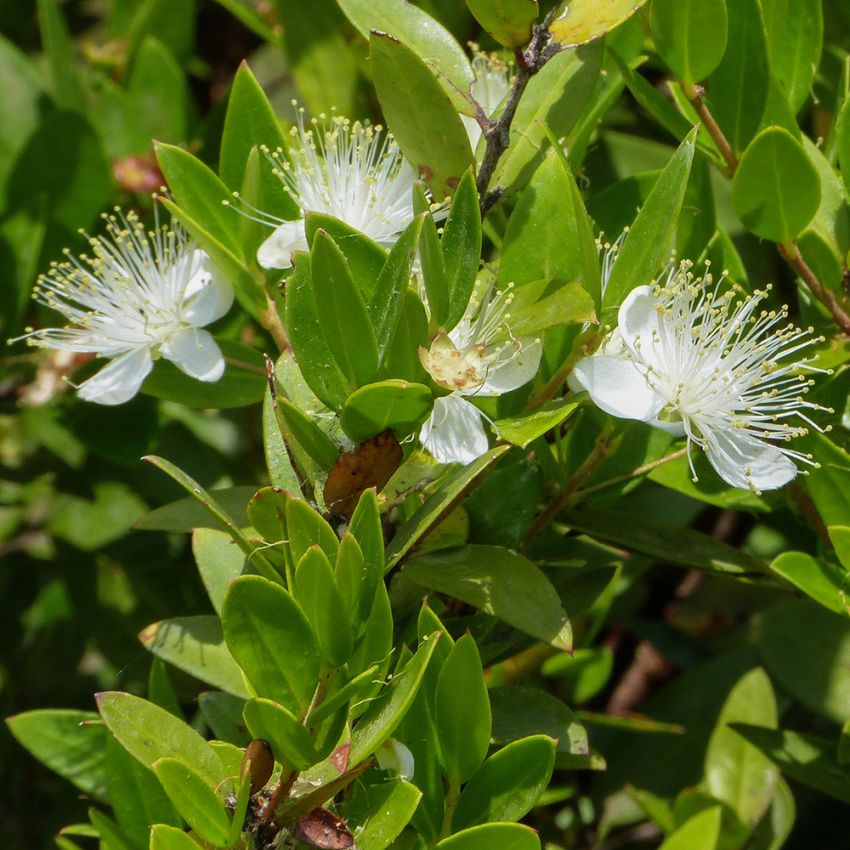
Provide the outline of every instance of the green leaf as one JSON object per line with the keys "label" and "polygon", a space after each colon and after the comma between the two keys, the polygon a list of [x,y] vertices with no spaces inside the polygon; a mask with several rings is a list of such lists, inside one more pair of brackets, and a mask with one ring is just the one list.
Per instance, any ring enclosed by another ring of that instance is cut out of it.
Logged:
{"label": "green leaf", "polygon": [[425,292],[423,300],[428,306],[430,325],[434,328],[442,327],[448,316],[450,296],[444,258],[441,243],[433,216],[428,212],[430,204],[422,183],[416,182],[413,191],[413,201],[415,210],[426,214],[424,220],[420,237],[419,254],[421,269],[421,277]]}
{"label": "green leaf", "polygon": [[311,734],[292,712],[274,701],[262,698],[256,698],[246,701],[243,712],[244,721],[253,738],[267,740],[271,746],[276,760],[288,769],[305,770],[317,762]]}
{"label": "green leaf", "polygon": [[699,813],[688,820],[663,842],[659,850],[715,850],[720,837],[722,810],[720,806],[714,806]]}
{"label": "green leaf", "polygon": [[768,669],[777,682],[813,711],[841,725],[847,718],[847,706],[850,699],[850,620],[846,615],[840,616],[806,600],[792,600],[770,608],[762,616],[758,647]]}
{"label": "green leaf", "polygon": [[763,571],[763,565],[754,557],[693,530],[676,526],[646,517],[634,518],[621,512],[581,506],[572,510],[565,519],[573,528],[607,542],[615,543],[652,556],[661,561],[717,573],[744,575],[757,575]]}
{"label": "green leaf", "polygon": [[850,524],[850,455],[826,436],[813,431],[807,437],[807,447],[820,466],[811,470],[805,481],[805,486],[815,504],[822,519],[827,526]]}
{"label": "green leaf", "polygon": [[441,841],[435,845],[435,850],[492,850],[497,847],[501,850],[540,850],[541,844],[536,831],[529,827],[517,824],[511,824],[492,823],[476,826],[459,832]]}
{"label": "green leaf", "polygon": [[369,809],[373,813],[361,830],[357,834],[357,846],[363,850],[384,850],[398,837],[413,815],[423,794],[414,784],[401,780],[374,785],[368,790]]}
{"label": "green leaf", "polygon": [[520,820],[532,809],[548,786],[553,771],[557,742],[546,735],[534,735],[512,742],[491,756],[470,779],[463,790],[453,817],[453,828],[459,830],[483,823],[497,821],[511,822]]}
{"label": "green leaf", "polygon": [[313,420],[309,415],[301,410],[285,398],[279,397],[276,402],[291,435],[306,451],[321,470],[327,470],[338,460],[340,451],[338,447],[332,443],[325,433]]}
{"label": "green leaf", "polygon": [[176,758],[166,757],[158,760],[153,764],[153,769],[175,807],[190,826],[200,837],[216,846],[222,847],[227,845],[230,831],[230,821],[222,802],[203,776],[186,763]]}
{"label": "green leaf", "polygon": [[676,224],[683,202],[693,160],[697,128],[694,128],[678,148],[660,175],[630,229],[617,255],[602,301],[603,307],[617,307],[633,288],[654,279],[669,258]]}
{"label": "green leaf", "polygon": [[191,727],[167,711],[143,699],[122,692],[103,692],[96,695],[99,712],[106,725],[121,745],[142,764],[152,770],[155,762],[162,758],[176,757],[193,766],[207,784],[215,788],[227,779],[227,772],[214,748]]}
{"label": "green leaf", "polygon": [[154,774],[129,754],[112,736],[108,736],[106,758],[110,803],[119,826],[140,848],[147,844],[150,824],[161,823],[179,826],[183,822]]}
{"label": "green leaf", "polygon": [[311,256],[311,274],[318,319],[325,341],[342,373],[352,389],[368,383],[374,379],[378,366],[377,345],[365,304],[349,272],[347,261],[331,236],[320,229],[314,238]]}
{"label": "green leaf", "polygon": [[295,595],[315,631],[320,652],[326,663],[332,667],[339,667],[347,661],[352,651],[352,626],[336,582],[334,571],[328,558],[319,546],[310,546],[298,562],[295,575]]}
{"label": "green leaf", "polygon": [[197,842],[192,839],[189,834],[180,829],[171,826],[160,824],[156,824],[151,827],[150,850],[197,850],[198,846]]}
{"label": "green leaf", "polygon": [[163,359],[157,361],[153,371],[143,383],[142,392],[158,398],[201,409],[223,409],[253,405],[262,399],[267,386],[262,355],[256,350],[229,340],[217,340],[226,364],[224,373],[218,381],[211,383],[189,377],[170,361]]}
{"label": "green leaf", "polygon": [[156,145],[156,156],[177,205],[223,246],[237,258],[241,258],[241,247],[237,238],[238,226],[237,214],[229,206],[232,196],[226,185],[201,161],[189,153],[172,145],[160,143]]}
{"label": "green leaf", "polygon": [[557,593],[547,578],[531,561],[509,550],[492,546],[475,545],[416,557],[405,566],[404,576],[424,587],[447,594],[502,620],[522,631],[559,649],[570,651],[572,646],[571,628]]}
{"label": "green leaf", "polygon": [[488,751],[491,734],[491,710],[480,657],[475,641],[470,634],[465,634],[455,643],[441,667],[436,687],[434,718],[441,763],[450,782],[459,785],[467,781],[483,763]]}
{"label": "green leaf", "polygon": [[769,71],[766,38],[759,0],[726,0],[728,15],[728,29],[727,48],[721,62],[709,79],[710,105],[713,115],[736,153],[743,151],[759,129],[767,100],[769,85]]}
{"label": "green leaf", "polygon": [[448,482],[426,500],[422,506],[401,526],[387,549],[385,570],[391,569],[421,538],[425,536],[442,517],[449,506],[464,493],[479,476],[508,450],[509,446],[499,446],[490,450],[475,461],[457,472]]}
{"label": "green leaf", "polygon": [[787,97],[794,113],[799,111],[809,96],[816,71],[819,66],[824,32],[823,9],[821,0],[761,0],[767,39],[767,46],[772,74]]}
{"label": "green leaf", "polygon": [[594,298],[582,284],[576,283],[561,284],[558,280],[544,280],[533,283],[527,283],[513,292],[509,316],[511,334],[515,336],[535,336],[551,328],[563,325],[581,323],[596,323],[596,316]]}
{"label": "green leaf", "polygon": [[[359,614],[354,618],[356,622],[365,623],[372,609],[376,589],[382,580],[385,571],[384,562],[384,542],[380,511],[376,494],[374,488],[363,492],[350,521],[348,531],[356,541],[364,560],[364,569],[362,583],[359,593]],[[338,554],[337,572],[340,571],[339,558]]]}
{"label": "green leaf", "polygon": [[249,695],[244,682],[241,671],[225,645],[220,621],[217,616],[198,615],[170,619],[150,625],[139,634],[140,642],[153,654],[207,683],[237,696],[245,697]]}
{"label": "green leaf", "polygon": [[[279,122],[263,90],[247,63],[243,61],[236,72],[229,98],[222,136],[219,164],[219,173],[224,184],[232,190],[239,190],[242,186],[247,158],[252,148],[265,146],[273,151],[279,148],[286,150],[287,144]],[[294,201],[288,195],[292,218],[297,218],[299,211]]]}
{"label": "green leaf", "polygon": [[225,639],[230,650],[259,696],[266,696],[295,711],[302,712],[309,706],[318,681],[319,657],[314,635],[307,619],[289,592],[282,587],[258,576],[242,576],[232,583],[225,597],[222,612],[222,622]]}
{"label": "green leaf", "polygon": [[593,230],[578,188],[571,172],[559,156],[550,156],[538,169],[528,186],[521,195],[508,224],[503,244],[499,281],[502,286],[513,283],[520,287],[531,282],[556,278],[581,284],[597,303],[600,297],[600,274]]}
{"label": "green leaf", "polygon": [[96,713],[66,709],[39,709],[18,714],[6,719],[9,730],[20,744],[49,768],[72,783],[84,793],[104,802],[107,798],[107,783],[105,753],[107,734]]}
{"label": "green leaf", "polygon": [[[452,202],[452,206],[445,224],[441,242],[449,299],[449,311],[443,328],[449,330],[457,324],[465,313],[472,294],[481,261],[482,236],[480,208],[474,173],[468,170],[462,177]],[[520,0],[526,3],[530,0]]]}
{"label": "green leaf", "polygon": [[382,362],[398,325],[409,284],[423,226],[427,213],[422,213],[415,218],[397,240],[389,254],[379,274],[373,295],[367,307],[375,333],[380,358]]}
{"label": "green leaf", "polygon": [[329,560],[335,561],[339,546],[339,541],[334,531],[328,523],[322,516],[303,500],[291,498],[286,503],[286,522],[293,563],[297,564],[309,548],[314,545],[320,546]]}
{"label": "green leaf", "polygon": [[429,67],[433,68],[445,91],[457,109],[470,114],[470,105],[465,97],[474,79],[472,68],[462,48],[451,34],[437,21],[425,12],[405,0],[338,0],[340,7],[364,38],[369,39],[373,29],[385,33],[399,40],[418,55]]}
{"label": "green leaf", "polygon": [[760,668],[755,668],[739,680],[730,693],[718,718],[707,749],[705,764],[705,788],[713,797],[729,805],[745,825],[753,829],[768,809],[774,796],[778,773],[771,761],[755,748],[741,739],[729,726],[735,723],[746,723],[772,729],[777,727],[777,709],[775,696],[768,675]]}
{"label": "green leaf", "polygon": [[630,17],[642,7],[647,0],[607,0],[603,4],[593,0],[575,0],[567,6],[565,11],[550,26],[550,31],[555,42],[563,47],[573,47],[598,39],[617,27]]}
{"label": "green leaf", "polygon": [[579,402],[570,402],[563,399],[559,399],[548,403],[532,413],[519,417],[507,419],[495,420],[494,426],[500,439],[525,449],[532,442],[558,426],[568,418],[579,406]]}
{"label": "green leaf", "polygon": [[[206,506],[193,497],[187,497],[155,509],[134,523],[136,529],[176,532],[191,532],[197,528],[221,528],[221,523],[217,515],[211,513]],[[226,515],[234,517],[234,522],[239,525],[247,525],[246,507],[250,498],[256,492],[256,487],[251,484],[242,486],[209,491],[215,502]],[[226,536],[231,539],[229,532]]]}
{"label": "green leaf", "polygon": [[537,0],[467,0],[467,6],[480,24],[497,42],[512,49],[520,48],[530,40],[532,33],[532,27],[537,18],[539,11]]}
{"label": "green leaf", "polygon": [[779,243],[786,243],[796,238],[812,220],[818,209],[821,197],[821,183],[817,171],[800,143],[787,131],[778,127],[770,127],[759,134],[746,149],[733,181],[733,200],[736,212],[745,226],[758,236]]}
{"label": "green leaf", "polygon": [[198,702],[202,715],[216,739],[238,746],[247,746],[250,737],[244,725],[242,714],[245,701],[226,693],[208,691],[199,693]]}
{"label": "green leaf", "polygon": [[149,152],[153,139],[163,142],[180,143],[188,139],[188,122],[191,102],[185,74],[169,49],[153,36],[148,36],[136,53],[127,83],[127,108],[134,133],[138,136],[140,144],[133,153]]}
{"label": "green leaf", "polygon": [[89,812],[90,821],[103,843],[112,850],[139,850],[121,828],[110,818],[97,809],[91,808]]}
{"label": "green leaf", "polygon": [[345,222],[328,214],[308,211],[305,216],[305,229],[308,243],[312,251],[316,234],[321,230],[331,237],[344,256],[352,277],[365,303],[374,297],[377,280],[388,258],[387,251],[363,233]]}
{"label": "green leaf", "polygon": [[720,63],[726,50],[727,34],[727,14],[725,0],[653,0],[650,10],[652,33],[656,47],[663,60],[687,88],[708,76]]}
{"label": "green leaf", "polygon": [[52,87],[56,102],[59,107],[84,113],[86,108],[83,92],[75,61],[75,43],[69,32],[67,24],[56,0],[37,0],[39,25],[50,72]]}
{"label": "green leaf", "polygon": [[401,438],[414,432],[427,418],[433,406],[433,398],[429,388],[421,384],[392,379],[361,387],[349,396],[341,412],[340,422],[345,433],[358,444],[390,428]]}
{"label": "green leaf", "polygon": [[319,322],[317,305],[311,280],[309,255],[297,254],[293,258],[294,270],[286,285],[286,302],[285,324],[299,366],[306,382],[318,398],[332,410],[340,410],[351,388],[346,377],[337,365]]}
{"label": "green leaf", "polygon": [[838,128],[836,140],[836,147],[837,157],[847,194],[850,195],[850,96],[845,96],[837,124]]}
{"label": "green leaf", "polygon": [[420,298],[412,289],[408,289],[403,296],[397,324],[383,357],[383,369],[385,373],[413,382],[428,382],[430,378],[419,360],[418,349],[429,345],[429,324],[427,314]]}
{"label": "green leaf", "polygon": [[465,128],[451,100],[425,62],[414,50],[387,34],[373,31],[370,37],[370,51],[376,90],[389,127],[405,156],[416,172],[425,178],[438,201],[454,193],[463,174],[474,165],[474,158]]}
{"label": "green leaf", "polygon": [[850,527],[846,526],[831,526],[827,529],[834,548],[836,557],[843,567],[850,572]]}
{"label": "green leaf", "polygon": [[817,602],[837,614],[850,615],[850,607],[848,607],[847,596],[850,591],[850,576],[839,568],[821,559],[817,559],[804,552],[786,552],[779,555],[771,564],[771,570],[786,579]]}
{"label": "green leaf", "polygon": [[786,730],[777,730],[744,724],[733,724],[731,728],[764,753],[789,777],[833,798],[850,804],[850,769],[837,765],[835,759],[835,745],[833,741],[820,738],[813,735]]}
{"label": "green leaf", "polygon": [[578,50],[568,50],[558,53],[548,61],[541,71],[532,77],[521,99],[511,126],[509,146],[498,165],[491,185],[504,188],[507,195],[525,187],[551,146],[546,129],[559,138],[568,137],[584,114],[600,76],[603,50],[601,44],[592,44]]}
{"label": "green leaf", "polygon": [[440,634],[435,632],[421,643],[415,654],[401,670],[397,670],[391,682],[371,704],[352,732],[349,766],[354,767],[368,757],[389,738],[402,720],[417,692],[429,662],[437,645]]}

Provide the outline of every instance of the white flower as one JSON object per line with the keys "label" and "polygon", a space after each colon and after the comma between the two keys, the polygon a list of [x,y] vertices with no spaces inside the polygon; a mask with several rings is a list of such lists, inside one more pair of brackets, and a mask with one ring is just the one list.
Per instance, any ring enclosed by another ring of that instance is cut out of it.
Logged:
{"label": "white flower", "polygon": [[[495,112],[508,95],[512,82],[509,67],[496,56],[478,53],[473,57],[472,66],[475,78],[470,87],[470,94],[479,105],[487,118],[493,118]],[[482,134],[482,128],[474,117],[462,115],[461,119],[467,132],[472,150],[475,151]]]}
{"label": "white flower", "polygon": [[[413,219],[412,188],[416,175],[391,137],[380,128],[336,116],[329,123],[319,124],[314,118],[311,129],[306,129],[300,112],[298,124],[292,131],[297,140],[286,155],[280,150],[268,154],[276,166],[275,173],[303,212],[316,212],[331,215],[365,234],[379,244],[390,246]],[[257,219],[276,228],[260,247],[257,254],[258,264],[267,269],[291,268],[291,253],[308,249],[304,218],[286,221],[264,213]]]}
{"label": "white flower", "polygon": [[72,257],[67,251],[67,262],[53,264],[47,274],[40,278],[34,294],[40,302],[62,314],[70,323],[64,328],[47,328],[29,332],[23,339],[36,346],[68,351],[94,353],[111,361],[76,389],[82,399],[108,405],[121,404],[136,395],[158,356],[170,360],[187,375],[208,382],[218,381],[224,370],[224,358],[210,333],[200,329],[226,314],[233,300],[232,286],[213,268],[207,255],[191,243],[183,229],[176,223],[147,232],[135,214],[120,214],[105,216],[107,234],[89,239],[93,256]]}
{"label": "white flower", "polygon": [[495,397],[516,389],[530,381],[536,374],[542,354],[542,341],[530,337],[518,338],[511,336],[507,324],[507,310],[512,297],[508,288],[494,295],[491,287],[480,299],[474,294],[466,314],[450,332],[440,331],[434,339],[429,349],[419,348],[420,361],[437,384],[452,391],[450,395],[435,399],[433,412],[421,429],[420,440],[424,448],[440,463],[470,463],[488,449],[488,439],[482,423],[483,413],[464,397]]}
{"label": "white flower", "polygon": [[797,353],[819,340],[786,323],[788,311],[756,311],[768,292],[759,292],[735,302],[731,292],[720,293],[723,277],[713,286],[711,276],[693,277],[689,262],[670,269],[663,284],[640,286],[632,290],[619,309],[618,326],[596,353],[578,363],[570,381],[574,389],[586,389],[598,407],[617,417],[643,421],[674,434],[704,449],[714,469],[730,486],[758,491],[779,488],[797,476],[797,461],[812,463],[811,458],[784,445],[793,438],[807,433],[806,424],[818,428],[803,411],[824,408],[803,399],[812,382],[799,372],[809,368]]}
{"label": "white flower", "polygon": [[409,748],[394,738],[389,738],[379,747],[375,754],[379,767],[383,770],[389,771],[396,777],[408,781],[414,777],[415,763],[414,758]]}

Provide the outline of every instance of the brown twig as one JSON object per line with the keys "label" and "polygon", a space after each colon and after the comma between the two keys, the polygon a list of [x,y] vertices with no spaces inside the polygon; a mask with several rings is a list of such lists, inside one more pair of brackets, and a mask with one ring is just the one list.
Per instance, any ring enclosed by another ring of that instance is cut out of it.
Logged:
{"label": "brown twig", "polygon": [[542,23],[534,27],[532,38],[525,50],[519,49],[515,50],[517,73],[510,93],[504,109],[497,121],[481,125],[486,145],[477,179],[479,198],[482,219],[502,195],[499,188],[488,192],[489,186],[499,161],[509,145],[511,125],[523,94],[530,80],[559,49],[550,44],[551,38],[549,27],[557,10],[557,6],[544,19]]}
{"label": "brown twig", "polygon": [[739,161],[725,135],[715,120],[703,99],[704,91],[703,87],[698,85],[687,85],[683,83],[682,88],[687,98],[697,113],[703,125],[718,148],[727,166],[729,178],[735,175]]}

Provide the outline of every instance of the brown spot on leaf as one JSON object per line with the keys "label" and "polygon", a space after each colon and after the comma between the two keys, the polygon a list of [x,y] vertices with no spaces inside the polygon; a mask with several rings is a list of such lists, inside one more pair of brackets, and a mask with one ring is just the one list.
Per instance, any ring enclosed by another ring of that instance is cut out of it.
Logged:
{"label": "brown spot on leaf", "polygon": [[345,773],[348,767],[351,746],[350,743],[346,743],[335,750],[330,757],[329,760],[335,769],[341,774]]}
{"label": "brown spot on leaf", "polygon": [[331,511],[344,517],[350,517],[354,511],[361,494],[367,489],[374,488],[380,492],[400,465],[403,457],[402,448],[392,431],[389,429],[364,442],[352,451],[342,453],[329,472],[324,491],[325,503]]}
{"label": "brown spot on leaf", "polygon": [[311,846],[325,850],[345,850],[354,846],[354,837],[344,821],[336,815],[324,808],[316,808],[298,820],[292,830],[294,836],[299,840]]}

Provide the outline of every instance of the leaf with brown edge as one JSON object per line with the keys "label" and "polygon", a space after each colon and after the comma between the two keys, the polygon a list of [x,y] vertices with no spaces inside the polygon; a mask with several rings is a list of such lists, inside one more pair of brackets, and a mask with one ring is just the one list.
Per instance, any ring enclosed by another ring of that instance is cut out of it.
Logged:
{"label": "leaf with brown edge", "polygon": [[345,850],[354,846],[354,838],[345,821],[325,808],[316,808],[299,819],[295,824],[292,830],[293,835],[299,840],[310,846],[326,850]]}
{"label": "leaf with brown edge", "polygon": [[373,487],[380,492],[400,465],[403,457],[402,448],[392,431],[389,429],[362,443],[351,451],[342,453],[329,472],[324,491],[324,499],[329,510],[344,517],[350,517],[353,513],[361,494],[366,490]]}

